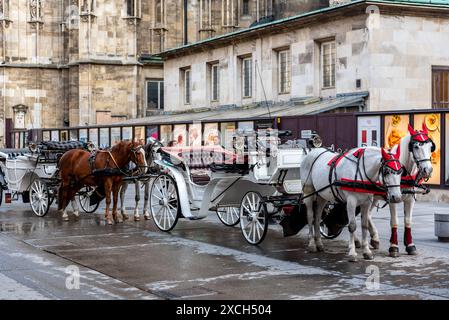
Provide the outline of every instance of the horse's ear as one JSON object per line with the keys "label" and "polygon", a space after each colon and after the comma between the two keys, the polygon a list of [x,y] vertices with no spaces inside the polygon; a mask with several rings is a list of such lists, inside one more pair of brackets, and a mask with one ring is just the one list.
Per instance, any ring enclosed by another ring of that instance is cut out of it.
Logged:
{"label": "horse's ear", "polygon": [[390,160],[390,155],[386,152],[384,148],[381,148],[382,154],[382,158],[385,160]]}
{"label": "horse's ear", "polygon": [[397,148],[395,155],[394,153],[394,158],[398,160],[400,159],[400,143]]}
{"label": "horse's ear", "polygon": [[408,130],[410,134],[411,136],[412,134],[412,136],[416,134],[416,132],[410,124],[408,124]]}
{"label": "horse's ear", "polygon": [[426,122],[423,122],[422,127],[422,132],[423,134],[428,135],[428,129],[425,123]]}

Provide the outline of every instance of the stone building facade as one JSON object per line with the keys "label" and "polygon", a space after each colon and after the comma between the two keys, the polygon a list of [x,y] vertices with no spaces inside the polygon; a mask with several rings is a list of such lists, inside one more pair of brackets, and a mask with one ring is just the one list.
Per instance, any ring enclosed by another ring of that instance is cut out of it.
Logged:
{"label": "stone building facade", "polygon": [[[69,126],[105,123],[148,115],[163,105],[163,66],[160,60],[151,58],[152,54],[245,28],[258,23],[262,23],[329,6],[328,0],[123,0],[0,0],[0,98],[0,146],[4,145],[12,129]],[[159,100],[155,105],[149,96],[157,92]]]}
{"label": "stone building facade", "polygon": [[449,3],[421,4],[378,1],[345,1],[346,5],[319,10],[286,20],[247,29],[239,34],[229,35],[166,51],[161,55],[164,59],[164,75],[166,90],[172,93],[166,96],[166,110],[186,110],[197,108],[258,105],[267,102],[274,104],[294,104],[297,100],[320,99],[364,93],[369,93],[364,111],[386,111],[410,109],[424,109],[448,107],[449,44],[445,39],[449,39]]}

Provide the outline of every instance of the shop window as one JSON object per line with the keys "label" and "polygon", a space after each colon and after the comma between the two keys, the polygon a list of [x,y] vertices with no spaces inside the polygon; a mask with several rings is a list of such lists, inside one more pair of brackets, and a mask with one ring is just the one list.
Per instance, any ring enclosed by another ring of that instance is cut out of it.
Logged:
{"label": "shop window", "polygon": [[102,148],[106,148],[110,147],[110,139],[109,132],[110,134],[109,128],[100,128],[99,141],[99,147]]}
{"label": "shop window", "polygon": [[388,149],[392,148],[399,143],[402,138],[408,135],[408,126],[410,122],[410,119],[408,115],[398,114],[396,115],[389,115],[384,117],[384,147]]}
{"label": "shop window", "polygon": [[95,145],[96,147],[100,147],[99,146],[98,128],[90,128],[89,131],[89,141]]}
{"label": "shop window", "polygon": [[111,129],[111,144],[112,146],[121,141],[121,128],[119,127],[114,127],[112,128]]}
{"label": "shop window", "polygon": [[431,159],[433,170],[432,176],[427,183],[436,185],[440,185],[441,175],[441,158],[442,154],[441,149],[441,123],[440,114],[414,114],[414,130],[421,130],[423,123],[425,123],[429,132],[429,136],[434,142],[436,147],[435,151],[431,154]]}
{"label": "shop window", "polygon": [[206,123],[208,124],[204,124],[204,145],[207,146],[216,146],[220,145],[220,136],[218,130],[218,123]]}
{"label": "shop window", "polygon": [[122,140],[125,141],[132,141],[132,127],[123,127],[122,130]]}
{"label": "shop window", "polygon": [[186,125],[175,125],[173,131],[174,139],[176,143],[177,146],[186,146],[187,144],[187,130]]}
{"label": "shop window", "polygon": [[134,128],[134,140],[140,142],[145,143],[145,127],[143,126],[139,126]]}
{"label": "shop window", "polygon": [[170,125],[161,125],[160,128],[160,134],[161,142],[166,146],[167,146],[173,141],[173,137],[172,126]]}
{"label": "shop window", "polygon": [[80,129],[79,132],[79,141],[84,142],[88,142],[88,130],[86,129]]}

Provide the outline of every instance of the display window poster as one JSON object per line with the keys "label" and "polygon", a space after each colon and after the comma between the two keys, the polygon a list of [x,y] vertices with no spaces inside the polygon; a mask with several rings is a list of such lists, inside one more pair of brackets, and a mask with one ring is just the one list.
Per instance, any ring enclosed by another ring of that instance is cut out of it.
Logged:
{"label": "display window poster", "polygon": [[51,140],[54,141],[59,141],[59,131],[55,130],[51,132]]}
{"label": "display window poster", "polygon": [[208,123],[204,125],[204,145],[207,146],[213,146],[220,145],[220,137],[218,127],[218,123]]}
{"label": "display window poster", "polygon": [[94,129],[89,129],[89,141],[91,142],[97,147],[99,146],[98,142],[98,129],[96,128]]}
{"label": "display window poster", "polygon": [[358,147],[371,146],[380,146],[381,120],[381,116],[369,116],[367,117],[358,117]]}
{"label": "display window poster", "polygon": [[177,146],[186,146],[187,144],[187,126],[185,125],[174,125],[173,133],[174,137],[174,141],[175,141]]}
{"label": "display window poster", "polygon": [[145,127],[141,126],[134,128],[134,137],[135,141],[144,143],[145,141]]}
{"label": "display window poster", "polygon": [[201,138],[202,128],[202,124],[200,123],[189,124],[189,136],[188,145],[191,146],[201,146],[202,144]]}
{"label": "display window poster", "polygon": [[445,138],[446,144],[446,167],[445,184],[448,185],[449,185],[449,113],[447,113],[446,116],[446,140]]}
{"label": "display window poster", "polygon": [[422,130],[424,124],[425,124],[429,133],[429,138],[431,138],[435,144],[436,148],[432,154],[431,159],[433,170],[431,178],[429,179],[427,183],[432,184],[440,184],[441,174],[441,157],[442,153],[441,148],[441,119],[440,114],[434,113],[428,114],[414,114],[414,130]]}
{"label": "display window poster", "polygon": [[384,117],[384,146],[386,149],[390,149],[394,146],[400,143],[400,140],[408,134],[409,116],[405,114],[398,114],[394,115],[388,115]]}
{"label": "display window poster", "polygon": [[43,131],[42,138],[43,141],[50,141],[51,137],[50,135],[50,131]]}
{"label": "display window poster", "polygon": [[69,134],[68,131],[64,130],[65,131],[61,131],[60,135],[61,137],[61,141],[67,141],[69,140],[69,136],[68,138]]}
{"label": "display window poster", "polygon": [[163,144],[167,146],[172,142],[173,138],[172,126],[170,125],[161,125],[160,128],[160,140]]}
{"label": "display window poster", "polygon": [[70,140],[75,141],[79,140],[78,139],[78,131],[76,130],[70,130]]}
{"label": "display window poster", "polygon": [[221,127],[220,131],[221,137],[221,142],[224,147],[228,150],[233,150],[233,141],[235,134],[236,127],[235,123],[231,122],[227,123],[221,123]]}
{"label": "display window poster", "polygon": [[147,143],[148,143],[150,138],[153,138],[159,140],[159,136],[158,127],[156,126],[147,126],[146,129],[146,133]]}
{"label": "display window poster", "polygon": [[119,127],[114,127],[112,128],[111,129],[111,140],[112,146],[113,146],[119,142],[121,141],[121,128]]}

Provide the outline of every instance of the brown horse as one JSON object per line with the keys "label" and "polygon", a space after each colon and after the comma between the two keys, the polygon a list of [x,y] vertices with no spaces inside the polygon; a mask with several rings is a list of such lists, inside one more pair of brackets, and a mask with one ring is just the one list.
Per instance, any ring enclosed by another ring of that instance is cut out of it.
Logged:
{"label": "brown horse", "polygon": [[118,196],[127,165],[132,161],[139,169],[139,173],[145,173],[147,169],[147,165],[143,145],[137,142],[129,142],[123,141],[118,143],[109,150],[97,150],[95,155],[91,158],[91,153],[86,151],[77,149],[66,152],[59,161],[59,166],[61,183],[58,194],[59,200],[58,202],[59,210],[63,212],[63,220],[67,221],[68,217],[66,210],[69,201],[73,201],[76,194],[83,186],[97,186],[105,190],[106,204],[105,216],[107,223],[111,225],[112,221],[109,215],[111,200],[111,191],[113,194],[113,204],[112,215],[115,222],[123,222],[123,216],[117,217],[117,208]]}

